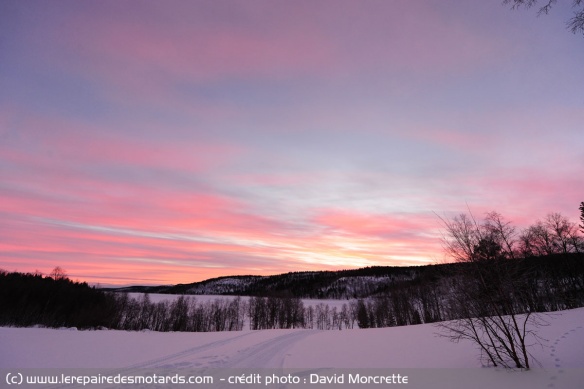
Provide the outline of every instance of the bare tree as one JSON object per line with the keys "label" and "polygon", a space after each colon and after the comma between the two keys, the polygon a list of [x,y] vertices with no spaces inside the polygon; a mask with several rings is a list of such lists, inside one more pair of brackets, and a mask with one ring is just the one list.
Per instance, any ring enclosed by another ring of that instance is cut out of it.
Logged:
{"label": "bare tree", "polygon": [[505,220],[499,213],[493,211],[487,214],[485,218],[485,227],[492,240],[500,246],[500,253],[506,258],[511,259],[515,259],[515,247],[517,240],[516,229],[510,222]]}
{"label": "bare tree", "polygon": [[537,221],[535,225],[530,226],[523,234],[522,240],[526,241],[530,239],[529,245],[534,255],[541,256],[555,254],[559,252],[558,245],[552,233],[543,222]]}
{"label": "bare tree", "polygon": [[535,256],[537,248],[536,248],[534,243],[535,241],[535,235],[533,229],[530,227],[522,231],[519,237],[519,253],[521,257],[526,258]]}
{"label": "bare tree", "polygon": [[538,221],[523,231],[519,238],[519,250],[524,257],[537,256],[542,256],[556,254],[581,253],[584,249],[584,240],[578,231],[578,226],[560,213],[550,213],[545,217],[544,221]]}
{"label": "bare tree", "polygon": [[465,214],[460,214],[451,220],[440,217],[445,229],[445,234],[442,240],[447,256],[451,257],[456,262],[467,262],[472,261],[475,257],[474,250],[480,239],[480,231],[474,220]]}
{"label": "bare tree", "polygon": [[307,307],[309,308],[305,308],[304,312],[304,316],[305,328],[309,329],[313,329],[314,327],[314,319],[315,315],[314,308],[311,306]]}
{"label": "bare tree", "polygon": [[[557,0],[545,0],[541,3],[537,0],[504,0],[502,4],[511,4],[511,9],[517,9],[522,7],[527,8],[538,7],[537,15],[548,14]],[[574,34],[579,32],[584,33],[584,0],[572,0],[572,7],[574,10],[574,16],[568,21],[567,26]]]}
{"label": "bare tree", "polygon": [[351,329],[353,328],[350,311],[346,303],[343,303],[341,311],[341,317],[344,324],[344,328],[347,329]]}
{"label": "bare tree", "polygon": [[582,224],[580,226],[581,231],[584,233],[584,202],[581,202],[579,209],[581,213],[580,218]]}
{"label": "bare tree", "polygon": [[320,303],[315,306],[315,310],[316,328],[319,330],[331,330],[331,321],[330,308],[328,304]]}
{"label": "bare tree", "polygon": [[441,218],[445,229],[443,241],[446,252],[451,258],[460,263],[456,280],[457,284],[447,304],[449,315],[457,319],[438,324],[442,335],[453,341],[468,340],[475,342],[481,351],[481,355],[495,366],[522,368],[530,369],[530,356],[527,349],[529,345],[530,339],[537,340],[535,332],[540,323],[539,317],[534,313],[535,308],[530,306],[526,293],[525,281],[529,276],[518,260],[513,258],[513,247],[515,243],[515,228],[500,215],[492,211],[482,223],[478,223],[473,216],[460,215],[450,220]]}
{"label": "bare tree", "polygon": [[65,270],[58,266],[57,266],[49,273],[49,277],[52,278],[57,281],[58,280],[64,280],[68,279],[68,276]]}
{"label": "bare tree", "polygon": [[551,234],[554,242],[562,254],[563,254],[575,251],[576,248],[572,246],[573,237],[577,232],[577,227],[575,223],[570,222],[568,218],[558,213],[551,213],[546,216],[544,223],[546,227]]}
{"label": "bare tree", "polygon": [[357,321],[359,328],[367,328],[371,327],[370,316],[365,302],[361,299],[358,300],[357,317]]}

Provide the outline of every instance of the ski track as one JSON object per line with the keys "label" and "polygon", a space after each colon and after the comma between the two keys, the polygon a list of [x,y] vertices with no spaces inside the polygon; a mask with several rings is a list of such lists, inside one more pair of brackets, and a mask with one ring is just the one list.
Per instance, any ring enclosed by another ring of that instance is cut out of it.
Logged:
{"label": "ski track", "polygon": [[240,351],[232,357],[226,360],[224,364],[219,367],[230,368],[256,368],[260,367],[283,368],[286,357],[290,355],[286,353],[295,343],[318,332],[311,330],[298,330],[298,331],[283,335],[277,337],[254,345]]}
{"label": "ski track", "polygon": [[123,373],[129,373],[137,370],[162,368],[167,369],[178,369],[195,368],[199,369],[214,368],[262,368],[266,367],[283,368],[285,360],[288,355],[287,351],[296,343],[318,332],[317,331],[303,329],[279,335],[259,343],[254,343],[244,348],[238,347],[238,342],[244,338],[258,334],[255,330],[228,339],[215,341],[189,348],[185,350],[114,370],[114,374]]}
{"label": "ski track", "polygon": [[[185,350],[136,364],[127,366],[114,372],[119,373],[125,373],[139,369],[154,368],[181,367],[187,367],[198,366],[198,363],[192,363],[184,362],[185,358],[187,360],[193,360],[191,357],[206,351],[236,342],[243,337],[251,336],[252,332],[248,332],[243,334],[229,338],[230,339],[219,340],[189,348]],[[183,361],[175,364],[169,364],[171,361],[183,360]]]}
{"label": "ski track", "polygon": [[[169,374],[177,369],[199,367],[205,364],[201,362],[197,362],[203,359],[213,358],[211,357],[197,357],[198,354],[237,342],[242,338],[250,336],[254,332],[248,332],[226,339],[214,341],[186,349],[181,351],[127,366],[119,369],[108,370],[108,374],[113,375],[122,374],[127,375],[131,375],[135,373],[139,374],[143,374],[147,373],[149,369],[153,369],[166,368],[170,369]],[[48,389],[61,389],[66,387],[71,388],[80,388],[83,386],[77,385],[72,386],[60,385],[48,386]],[[206,367],[214,367],[212,366],[203,366]]]}
{"label": "ski track", "polygon": [[[259,334],[259,331],[253,331],[225,340],[215,341],[178,352],[133,365],[117,370],[115,374],[122,373],[131,375],[133,373],[147,374],[149,370],[162,368],[166,369],[166,374],[173,375],[183,369],[197,368],[199,374],[204,375],[208,370],[218,368],[275,368],[280,369],[284,368],[286,357],[292,355],[287,352],[298,342],[320,331],[302,329],[280,335],[276,333],[276,337],[257,343],[253,343],[246,347],[238,344],[242,338]],[[216,387],[221,388],[228,386],[217,383]],[[287,385],[279,385],[278,388],[285,388]],[[148,388],[144,386],[139,389]]]}

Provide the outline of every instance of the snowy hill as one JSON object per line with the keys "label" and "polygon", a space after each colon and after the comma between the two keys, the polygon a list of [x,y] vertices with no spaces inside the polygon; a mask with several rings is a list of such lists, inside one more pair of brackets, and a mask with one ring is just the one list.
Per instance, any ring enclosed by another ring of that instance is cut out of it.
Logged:
{"label": "snowy hill", "polygon": [[352,270],[330,271],[295,272],[269,276],[229,276],[215,278],[189,284],[180,284],[172,286],[138,286],[115,289],[116,291],[131,292],[180,294],[211,295],[284,295],[305,298],[342,299],[366,297],[384,292],[396,282],[410,281],[414,279],[429,276],[435,276],[437,272],[442,272],[456,265],[450,264],[410,267],[370,267]]}
{"label": "snowy hill", "polygon": [[[447,295],[450,289],[449,283],[461,273],[461,268],[469,265],[462,263],[449,263],[432,265],[403,267],[385,266],[368,267],[359,269],[335,271],[294,272],[268,276],[228,276],[209,279],[204,281],[185,284],[158,286],[138,286],[115,289],[115,291],[149,293],[209,295],[272,296],[287,296],[318,299],[350,299],[400,293],[404,293],[407,288],[407,295],[427,294],[429,290],[438,290]],[[562,278],[578,278],[577,287],[565,292],[577,294],[569,299],[579,300],[581,280],[584,276],[584,262],[582,254],[558,254],[545,256],[525,258],[521,263],[525,270],[533,273],[533,277],[539,277],[537,283],[542,284],[549,281],[562,283]],[[549,310],[563,309],[565,307],[554,307]],[[576,308],[578,304],[566,308]]]}

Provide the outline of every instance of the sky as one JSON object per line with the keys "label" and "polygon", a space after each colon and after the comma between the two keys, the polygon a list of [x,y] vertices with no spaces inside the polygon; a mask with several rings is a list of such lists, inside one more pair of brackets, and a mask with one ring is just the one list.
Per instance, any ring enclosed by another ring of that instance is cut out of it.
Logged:
{"label": "sky", "polygon": [[537,17],[535,9],[512,10],[497,0],[287,1],[136,1],[7,0],[0,2],[0,269],[47,273],[59,265],[74,279],[100,285],[150,285],[188,283],[218,276],[343,269],[380,265],[422,265],[445,261],[439,220],[470,210],[478,218],[495,209],[521,230],[551,212],[559,212],[577,223],[579,202],[584,201],[584,49],[584,37],[567,31],[571,2],[558,2],[549,14]]}

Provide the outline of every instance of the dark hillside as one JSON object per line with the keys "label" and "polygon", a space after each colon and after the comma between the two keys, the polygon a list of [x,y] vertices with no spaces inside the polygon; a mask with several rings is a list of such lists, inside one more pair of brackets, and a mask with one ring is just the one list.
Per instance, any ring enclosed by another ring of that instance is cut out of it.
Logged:
{"label": "dark hillside", "polygon": [[[412,267],[378,267],[332,272],[297,272],[265,277],[257,276],[222,277],[191,284],[171,286],[126,288],[116,293],[90,287],[85,283],[74,282],[63,276],[44,277],[38,274],[8,273],[0,270],[0,325],[19,326],[75,327],[85,329],[104,327],[127,330],[184,331],[240,331],[248,317],[251,329],[291,328],[341,329],[398,326],[454,320],[466,316],[456,304],[463,292],[474,285],[482,286],[499,309],[512,309],[516,313],[557,311],[584,306],[584,254],[556,254],[547,256],[518,259],[496,259],[478,264],[462,263]],[[147,293],[135,298],[128,295],[127,291],[185,294],[236,294],[254,296],[249,299],[230,299],[200,300],[182,295],[169,301],[153,302]],[[501,274],[513,274],[510,288],[497,291],[497,282],[477,283],[476,269],[493,280],[504,279]],[[306,307],[300,298],[350,299],[339,310],[324,303]]]}
{"label": "dark hillside", "polygon": [[[422,266],[400,267],[386,267],[380,266],[338,271],[296,272],[270,276],[232,276],[215,278],[189,284],[180,284],[172,286],[140,287],[123,288],[116,291],[177,294],[208,295],[230,295],[291,297],[325,299],[340,299],[363,298],[387,294],[397,289],[410,288],[425,289],[431,285],[435,288],[447,288],[445,283],[455,277],[467,263],[450,263]],[[552,288],[545,293],[561,293],[563,282],[569,282],[571,293],[584,293],[584,254],[555,254],[546,256],[532,257],[517,260],[519,266],[532,273],[532,279],[538,280],[540,287]],[[563,296],[567,298],[578,300],[579,296]]]}

